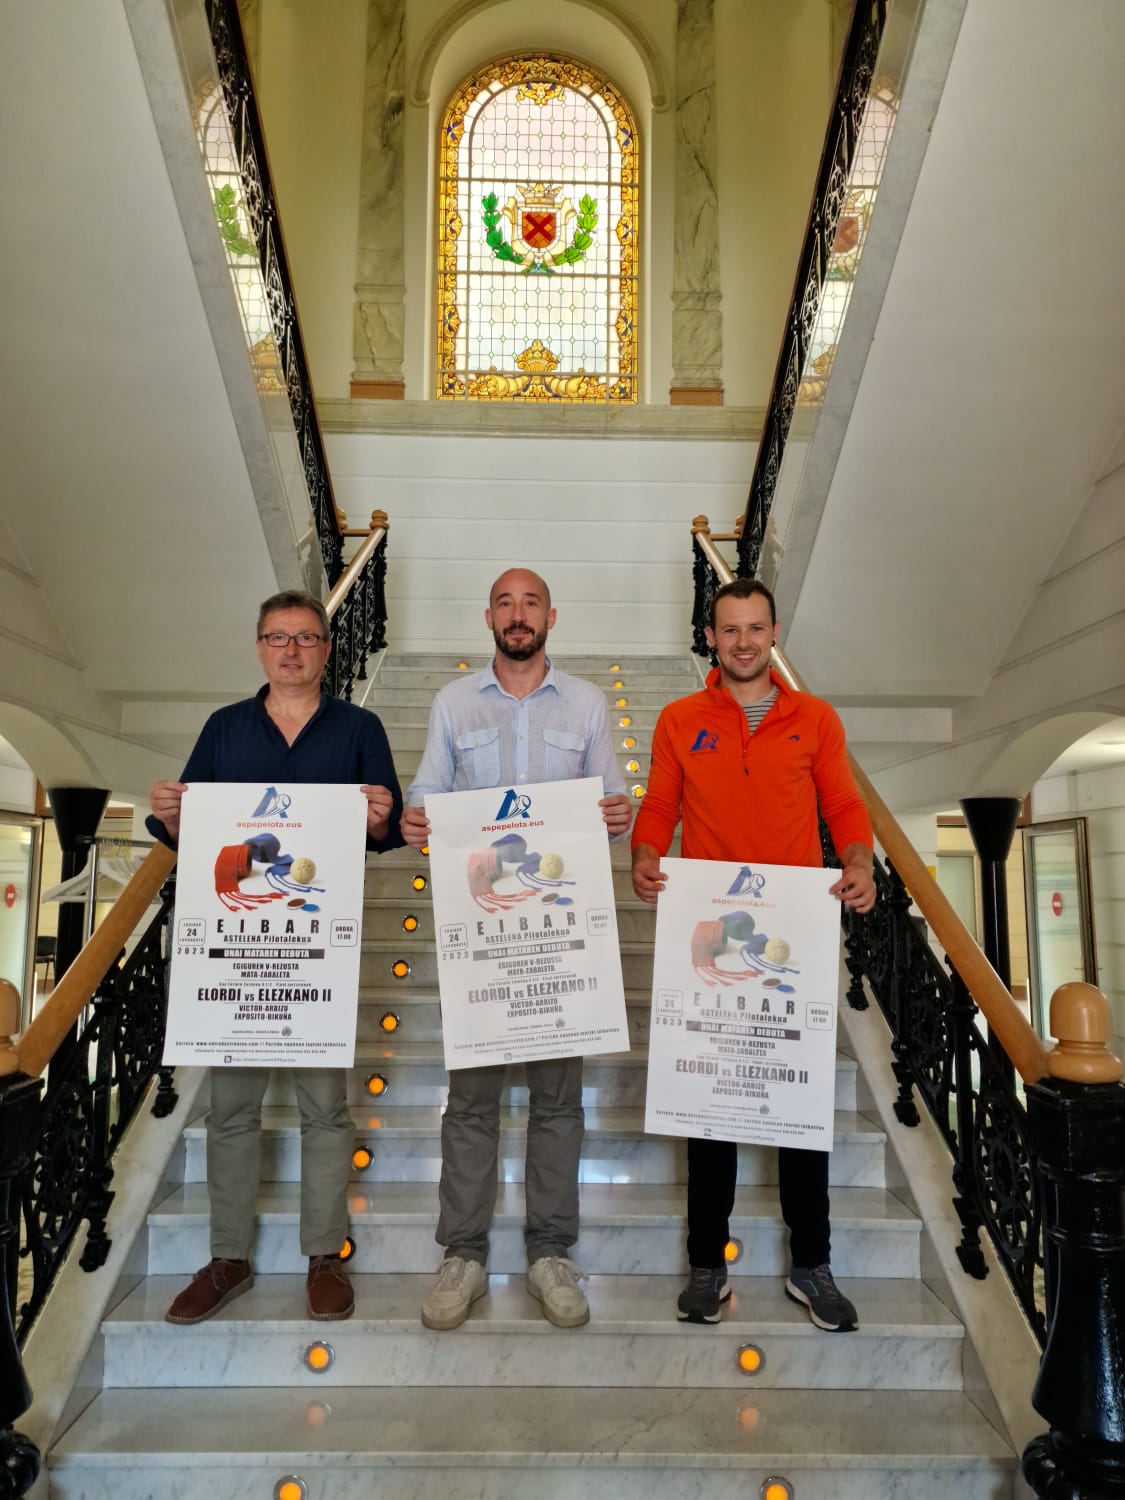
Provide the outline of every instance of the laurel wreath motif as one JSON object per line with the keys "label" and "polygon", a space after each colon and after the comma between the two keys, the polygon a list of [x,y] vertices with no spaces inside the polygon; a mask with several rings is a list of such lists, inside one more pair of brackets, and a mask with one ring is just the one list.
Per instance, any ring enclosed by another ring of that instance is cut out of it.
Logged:
{"label": "laurel wreath motif", "polygon": [[483,219],[486,240],[496,259],[517,265],[522,275],[539,274],[556,275],[555,267],[582,262],[591,245],[598,218],[595,201],[588,195],[582,195],[570,244],[556,254],[549,256],[544,261],[537,261],[531,256],[522,256],[516,252],[500,227],[501,214],[496,193],[489,193],[482,201]]}

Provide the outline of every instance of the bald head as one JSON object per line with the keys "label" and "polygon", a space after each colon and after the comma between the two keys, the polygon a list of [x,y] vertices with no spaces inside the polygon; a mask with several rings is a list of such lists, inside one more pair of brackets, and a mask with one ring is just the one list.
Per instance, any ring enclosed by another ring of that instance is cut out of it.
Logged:
{"label": "bald head", "polygon": [[555,623],[556,614],[551,605],[549,588],[542,578],[530,570],[517,568],[507,570],[493,584],[485,618],[500,654],[512,662],[529,661],[544,652],[548,633]]}
{"label": "bald head", "polygon": [[506,571],[497,578],[490,591],[489,602],[490,609],[495,608],[498,599],[503,595],[511,593],[519,597],[537,596],[547,610],[551,609],[551,597],[549,587],[541,576],[527,569],[514,568]]}

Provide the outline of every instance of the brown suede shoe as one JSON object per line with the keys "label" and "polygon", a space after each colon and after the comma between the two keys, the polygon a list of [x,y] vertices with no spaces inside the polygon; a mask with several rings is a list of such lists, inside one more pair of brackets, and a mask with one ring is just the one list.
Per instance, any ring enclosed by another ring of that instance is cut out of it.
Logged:
{"label": "brown suede shoe", "polygon": [[351,1317],[355,1304],[354,1292],[348,1275],[338,1255],[310,1256],[307,1280],[307,1299],[309,1316],[316,1320],[342,1320]]}
{"label": "brown suede shoe", "polygon": [[214,1258],[197,1273],[190,1284],[176,1297],[165,1315],[166,1321],[176,1324],[196,1324],[208,1319],[227,1303],[252,1287],[254,1279],[250,1260],[234,1260]]}

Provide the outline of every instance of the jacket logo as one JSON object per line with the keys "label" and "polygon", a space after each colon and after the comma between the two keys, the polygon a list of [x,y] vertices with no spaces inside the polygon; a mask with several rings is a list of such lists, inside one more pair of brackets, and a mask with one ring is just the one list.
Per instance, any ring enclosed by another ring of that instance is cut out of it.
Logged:
{"label": "jacket logo", "polygon": [[519,793],[513,789],[508,789],[495,818],[495,822],[502,822],[516,817],[526,819],[530,818],[531,799],[529,795]]}
{"label": "jacket logo", "polygon": [[701,729],[691,747],[691,753],[706,752],[712,752],[717,750],[717,743],[718,737],[717,733],[705,729]]}
{"label": "jacket logo", "polygon": [[793,734],[788,737],[790,741],[800,741],[800,734]]}

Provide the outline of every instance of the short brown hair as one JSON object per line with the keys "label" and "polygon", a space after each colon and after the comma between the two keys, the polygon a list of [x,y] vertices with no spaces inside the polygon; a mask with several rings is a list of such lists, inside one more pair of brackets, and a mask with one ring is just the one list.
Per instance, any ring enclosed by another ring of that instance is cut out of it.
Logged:
{"label": "short brown hair", "polygon": [[716,606],[721,599],[728,597],[739,599],[747,599],[756,594],[763,596],[769,605],[771,620],[771,625],[776,625],[776,610],[774,597],[768,587],[756,578],[738,578],[720,588],[712,598],[710,613],[710,626],[714,631],[716,618]]}
{"label": "short brown hair", "polygon": [[320,624],[321,632],[325,639],[331,639],[331,630],[329,618],[322,602],[307,592],[295,590],[286,590],[269,597],[260,605],[256,632],[260,635],[264,621],[268,615],[275,612],[293,609],[304,609],[315,614]]}

